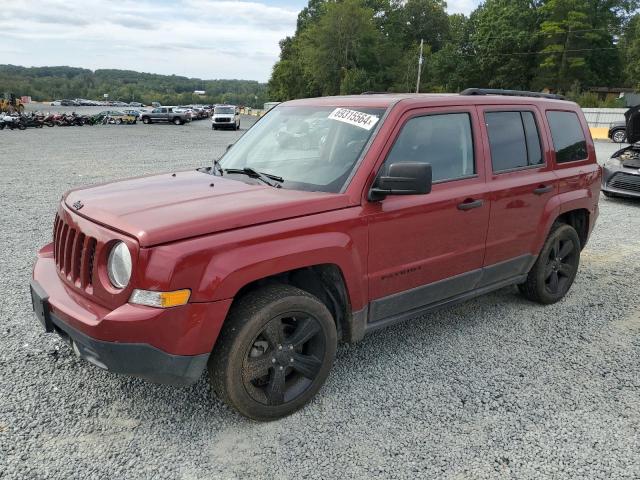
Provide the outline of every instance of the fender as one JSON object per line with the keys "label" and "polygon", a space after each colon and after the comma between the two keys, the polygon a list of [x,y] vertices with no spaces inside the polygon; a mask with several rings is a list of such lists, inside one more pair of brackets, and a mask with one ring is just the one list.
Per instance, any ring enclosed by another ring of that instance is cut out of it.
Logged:
{"label": "fender", "polygon": [[354,310],[364,308],[367,300],[366,263],[368,235],[366,219],[360,215],[360,208],[349,208],[329,212],[213,234],[140,250],[140,271],[144,272],[144,278],[140,279],[140,288],[167,290],[188,288],[192,290],[190,302],[211,302],[233,298],[241,288],[252,282],[292,270],[322,264],[334,264],[340,269],[351,305]]}
{"label": "fender", "polygon": [[212,257],[203,274],[197,296],[215,301],[234,297],[242,287],[257,280],[295,269],[322,264],[334,264],[338,266],[344,279],[350,302],[355,310],[364,306],[363,280],[364,276],[362,258],[351,237],[343,232],[327,232],[279,239],[261,243],[259,248],[253,245],[243,246],[226,252],[222,252]]}
{"label": "fender", "polygon": [[533,253],[537,255],[541,250],[555,220],[561,215],[569,211],[580,209],[585,209],[591,212],[593,204],[592,193],[590,189],[579,189],[558,194],[550,198],[545,206],[536,238],[533,245]]}

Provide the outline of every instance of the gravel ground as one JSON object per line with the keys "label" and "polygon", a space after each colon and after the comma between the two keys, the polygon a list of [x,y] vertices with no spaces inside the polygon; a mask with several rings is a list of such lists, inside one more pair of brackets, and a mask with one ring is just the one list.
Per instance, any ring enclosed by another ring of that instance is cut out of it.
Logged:
{"label": "gravel ground", "polygon": [[[371,335],[357,345],[340,345],[332,374],[316,399],[299,413],[278,422],[258,425],[237,415],[212,396],[205,378],[192,387],[163,386],[106,373],[75,357],[56,336],[43,334],[31,311],[27,286],[36,249],[50,240],[54,210],[62,192],[74,186],[148,173],[206,165],[239,135],[235,132],[212,132],[208,120],[179,127],[171,125],[74,127],[0,132],[0,156],[3,221],[0,261],[0,446],[0,479],[99,479],[370,478],[640,478],[640,308],[637,291],[640,280],[640,202],[601,199],[601,217],[585,253],[578,278],[567,299],[545,308],[523,300],[512,287]],[[618,146],[599,142],[600,161]]]}

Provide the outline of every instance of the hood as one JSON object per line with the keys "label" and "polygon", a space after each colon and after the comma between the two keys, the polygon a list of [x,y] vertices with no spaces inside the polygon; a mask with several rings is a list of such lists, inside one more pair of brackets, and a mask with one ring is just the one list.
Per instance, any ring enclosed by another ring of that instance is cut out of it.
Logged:
{"label": "hood", "polygon": [[347,195],[318,192],[307,192],[275,188],[264,185],[252,185],[239,181],[195,171],[188,171],[137,178],[70,191],[63,200],[69,210],[93,221],[136,238],[142,247],[146,247],[196,236],[339,209],[350,205]]}
{"label": "hood", "polygon": [[638,105],[629,109],[625,114],[626,124],[626,131],[627,139],[628,143],[633,144],[640,141],[640,105]]}

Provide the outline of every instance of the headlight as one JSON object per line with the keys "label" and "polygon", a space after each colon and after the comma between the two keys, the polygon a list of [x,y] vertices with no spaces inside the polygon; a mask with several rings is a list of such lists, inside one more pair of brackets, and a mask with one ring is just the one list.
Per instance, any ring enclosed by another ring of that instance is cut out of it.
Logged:
{"label": "headlight", "polygon": [[109,254],[107,268],[109,279],[113,286],[120,289],[126,287],[130,280],[132,268],[132,259],[128,248],[124,242],[119,242],[114,245]]}

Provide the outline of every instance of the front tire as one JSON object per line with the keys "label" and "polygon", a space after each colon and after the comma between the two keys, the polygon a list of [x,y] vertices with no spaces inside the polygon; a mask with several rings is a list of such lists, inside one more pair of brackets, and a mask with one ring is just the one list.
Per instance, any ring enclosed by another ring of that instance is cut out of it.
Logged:
{"label": "front tire", "polygon": [[150,124],[151,122],[150,118],[146,117],[142,117],[144,118],[142,119],[144,124]]}
{"label": "front tire", "polygon": [[567,294],[576,276],[579,264],[581,245],[577,232],[572,226],[564,224],[554,224],[550,233],[534,265],[530,271],[526,281],[518,286],[522,294],[530,300],[543,304],[550,304],[558,302]]}
{"label": "front tire", "polygon": [[289,415],[302,407],[315,395],[325,382],[334,361],[337,343],[337,334],[334,319],[325,305],[314,296],[297,288],[286,285],[272,284],[249,293],[234,304],[224,326],[209,361],[209,373],[212,386],[219,398],[245,416],[257,420],[273,420]]}
{"label": "front tire", "polygon": [[182,124],[182,120],[181,122],[180,118],[174,118],[173,122],[175,126],[176,125],[180,125]]}

